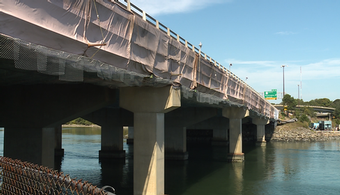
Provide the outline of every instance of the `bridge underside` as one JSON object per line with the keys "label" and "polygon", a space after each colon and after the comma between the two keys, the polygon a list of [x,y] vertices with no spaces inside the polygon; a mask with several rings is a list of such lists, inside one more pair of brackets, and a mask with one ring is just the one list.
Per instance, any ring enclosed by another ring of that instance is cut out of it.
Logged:
{"label": "bridge underside", "polygon": [[[60,58],[59,52],[38,46],[24,44],[11,38],[1,36],[1,41],[7,48],[14,48],[6,53],[1,50],[0,61],[0,89],[3,93],[0,97],[1,104],[0,113],[0,126],[5,126],[5,137],[4,152],[6,156],[53,167],[55,150],[61,149],[61,136],[60,125],[77,117],[85,116],[102,126],[102,145],[101,156],[120,158],[124,157],[124,152],[122,148],[122,131],[123,125],[133,126],[135,130],[134,141],[135,152],[134,156],[136,167],[134,187],[136,194],[141,194],[144,189],[152,194],[156,191],[164,192],[164,158],[181,160],[188,159],[188,153],[186,147],[186,129],[195,124],[209,120],[215,121],[206,123],[214,130],[214,143],[225,147],[228,142],[232,149],[219,150],[224,152],[224,158],[236,161],[242,161],[244,157],[242,151],[242,118],[246,116],[247,109],[235,99],[235,101],[225,100],[213,94],[208,94],[176,84],[169,80],[131,72],[119,68],[115,68],[96,60],[71,54],[64,54],[67,58]],[[164,89],[177,91],[180,104],[166,111],[162,102],[167,103],[170,96],[165,93]],[[144,184],[153,183],[160,188],[154,189]],[[260,117],[259,113],[250,111],[250,115]],[[46,55],[42,61],[45,67],[40,64],[41,55]],[[136,87],[140,89],[140,93],[135,94]],[[224,118],[222,114],[224,109],[227,113]],[[151,110],[146,107],[159,108],[156,110]],[[154,100],[164,99],[157,104]],[[14,53],[18,50],[14,49],[20,47],[19,53]],[[122,98],[126,100],[125,104],[121,102]],[[147,107],[139,106],[138,104],[147,105]],[[138,103],[132,107],[133,101]],[[170,111],[180,105],[180,108]],[[233,118],[230,123],[228,118]],[[229,109],[235,109],[228,113]],[[228,138],[228,132],[232,137]]]}
{"label": "bridge underside", "polygon": [[[113,156],[123,157],[121,132],[123,125],[134,126],[134,194],[164,194],[164,160],[165,150],[173,157],[180,153],[186,159],[186,129],[205,121],[202,125],[212,124],[214,131],[214,139],[219,146],[229,142],[228,159],[234,161],[243,161],[242,144],[242,121],[244,117],[260,118],[253,122],[257,125],[258,141],[264,143],[264,127],[270,118],[277,119],[277,110],[267,102],[249,86],[234,75],[196,52],[194,47],[190,48],[132,12],[127,10],[116,2],[102,1],[71,1],[69,8],[63,1],[21,1],[3,0],[0,5],[0,35],[0,121],[0,126],[5,126],[4,155],[6,156],[53,167],[55,149],[61,149],[61,136],[60,125],[77,117],[84,116],[98,122],[102,127],[102,154],[115,153]],[[97,3],[96,9],[100,10],[100,22],[97,21],[93,3]],[[55,22],[44,22],[50,20]]]}

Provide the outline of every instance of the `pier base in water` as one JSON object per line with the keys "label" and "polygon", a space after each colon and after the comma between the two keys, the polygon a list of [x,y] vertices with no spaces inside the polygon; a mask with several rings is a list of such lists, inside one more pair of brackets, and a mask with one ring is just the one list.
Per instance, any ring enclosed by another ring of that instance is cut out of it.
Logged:
{"label": "pier base in water", "polygon": [[165,159],[168,160],[188,160],[188,152],[165,152]]}
{"label": "pier base in water", "polygon": [[257,141],[256,144],[256,146],[260,146],[261,147],[266,146],[266,141]]}
{"label": "pier base in water", "polygon": [[110,151],[104,150],[106,151],[100,150],[99,153],[99,158],[102,159],[124,159],[125,157],[125,150],[114,151]]}
{"label": "pier base in water", "polygon": [[233,162],[243,162],[244,160],[244,153],[229,153],[228,156],[228,161]]}

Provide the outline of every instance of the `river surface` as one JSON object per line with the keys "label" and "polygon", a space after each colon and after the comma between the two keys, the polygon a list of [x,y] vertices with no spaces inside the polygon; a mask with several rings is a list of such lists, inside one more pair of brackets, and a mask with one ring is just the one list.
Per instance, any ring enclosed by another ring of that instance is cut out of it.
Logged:
{"label": "river surface", "polygon": [[[220,150],[208,146],[199,148],[193,147],[188,147],[189,155],[189,160],[184,162],[180,161],[165,161],[165,193],[171,195],[216,195],[237,194],[252,195],[273,194],[277,195],[296,194],[317,195],[340,194],[340,141],[332,141],[330,142],[322,142],[268,143],[266,147],[244,147],[245,157],[245,163],[229,163],[222,160],[216,160],[215,154]],[[133,164],[132,153],[133,148],[124,142],[124,149],[127,153],[127,158],[122,161],[99,162],[98,157],[101,139],[99,128],[63,128],[63,146],[65,154],[60,167],[61,171],[73,178],[82,179],[98,186],[110,185],[116,188],[116,195],[133,195]],[[3,131],[0,131],[0,154],[2,154],[3,144]]]}

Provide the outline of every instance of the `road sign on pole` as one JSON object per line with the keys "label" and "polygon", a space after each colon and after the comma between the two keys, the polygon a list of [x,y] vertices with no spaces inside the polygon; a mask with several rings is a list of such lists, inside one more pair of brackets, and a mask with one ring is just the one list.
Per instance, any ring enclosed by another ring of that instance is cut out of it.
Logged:
{"label": "road sign on pole", "polygon": [[270,91],[266,91],[264,92],[264,96],[266,100],[277,100],[277,89],[273,89]]}

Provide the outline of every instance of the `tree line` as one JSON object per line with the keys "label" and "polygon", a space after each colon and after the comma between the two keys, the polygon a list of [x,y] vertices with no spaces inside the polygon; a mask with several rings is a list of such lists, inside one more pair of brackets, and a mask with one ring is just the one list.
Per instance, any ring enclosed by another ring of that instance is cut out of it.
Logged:
{"label": "tree line", "polygon": [[[313,106],[330,107],[335,108],[335,111],[331,114],[333,114],[334,118],[333,122],[336,124],[340,124],[340,99],[337,99],[333,101],[329,100],[331,99],[325,98],[315,99],[310,101],[304,102],[303,100],[299,99],[293,99],[295,98],[288,94],[285,94],[282,100],[281,104],[287,106],[287,110],[292,111],[294,111],[296,116],[297,116],[300,121],[307,121],[308,123],[308,116],[313,117],[315,116],[314,110],[310,107],[307,106]],[[306,107],[300,109],[296,109],[297,104],[298,105],[305,105]]]}

